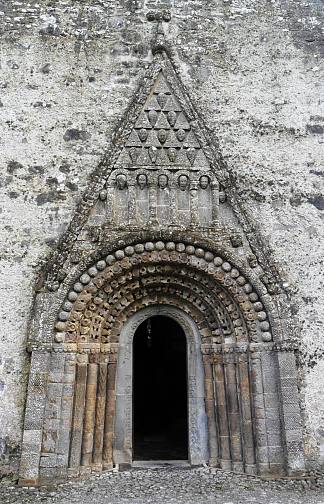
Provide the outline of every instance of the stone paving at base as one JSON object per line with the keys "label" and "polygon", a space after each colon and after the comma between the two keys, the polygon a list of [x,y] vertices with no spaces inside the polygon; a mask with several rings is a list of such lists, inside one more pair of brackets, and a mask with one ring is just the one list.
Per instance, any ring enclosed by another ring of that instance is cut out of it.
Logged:
{"label": "stone paving at base", "polygon": [[4,485],[0,486],[0,504],[11,504],[48,503],[59,504],[203,504],[237,504],[246,503],[269,504],[324,504],[324,491],[323,480],[315,477],[310,480],[297,480],[266,481],[255,477],[234,474],[219,470],[204,468],[193,469],[168,468],[156,470],[147,469],[119,472],[110,472],[81,481],[75,481],[56,486],[38,489]]}

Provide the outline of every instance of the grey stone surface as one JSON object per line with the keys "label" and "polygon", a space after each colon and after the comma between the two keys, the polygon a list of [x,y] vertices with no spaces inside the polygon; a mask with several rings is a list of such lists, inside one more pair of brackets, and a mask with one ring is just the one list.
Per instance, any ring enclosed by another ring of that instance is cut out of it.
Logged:
{"label": "grey stone surface", "polygon": [[305,504],[324,504],[323,481],[313,476],[310,480],[288,481],[263,481],[258,478],[251,476],[236,475],[220,470],[173,468],[157,469],[149,469],[118,473],[111,472],[100,476],[92,476],[88,481],[72,482],[60,486],[36,489],[28,489],[13,487],[0,487],[0,498],[2,504],[26,504],[40,502],[58,504],[68,504],[80,502],[87,504],[95,502],[101,504],[210,504],[294,504],[298,502]]}
{"label": "grey stone surface", "polygon": [[199,333],[193,321],[186,314],[175,308],[159,306],[161,307],[147,307],[131,317],[124,326],[120,335],[120,344],[117,369],[116,405],[114,454],[114,461],[119,464],[132,464],[132,441],[133,437],[132,426],[132,395],[133,391],[132,382],[133,378],[132,373],[133,362],[132,343],[137,327],[148,318],[156,315],[172,317],[183,329],[187,339],[188,351],[188,374],[190,381],[188,385],[188,433],[189,441],[188,446],[189,460],[192,465],[200,465],[209,461],[208,445],[207,418],[205,408],[204,375]]}
{"label": "grey stone surface", "polygon": [[[35,288],[39,290],[38,273],[45,258],[56,246],[69,221],[75,205],[87,183],[87,177],[100,162],[119,120],[124,113],[149,60],[152,25],[146,22],[145,13],[154,6],[154,2],[100,1],[76,3],[71,0],[56,0],[49,3],[33,1],[10,1],[0,2],[1,35],[0,121],[1,169],[1,238],[3,243],[1,276],[0,405],[0,454],[4,469],[16,470],[21,448],[22,425],[29,361],[25,351],[27,331]],[[303,408],[303,432],[308,464],[317,466],[324,461],[323,406],[323,344],[322,340],[323,292],[321,285],[323,186],[323,113],[318,104],[320,58],[323,51],[320,35],[322,20],[321,1],[315,0],[303,3],[290,0],[253,2],[248,0],[204,2],[179,0],[175,2],[163,1],[162,7],[171,8],[172,20],[166,30],[175,50],[181,77],[220,146],[243,210],[253,220],[255,232],[262,237],[283,275],[286,290],[294,305],[301,336],[298,374]],[[285,399],[293,401],[287,389]],[[223,217],[226,222],[226,203]]]}

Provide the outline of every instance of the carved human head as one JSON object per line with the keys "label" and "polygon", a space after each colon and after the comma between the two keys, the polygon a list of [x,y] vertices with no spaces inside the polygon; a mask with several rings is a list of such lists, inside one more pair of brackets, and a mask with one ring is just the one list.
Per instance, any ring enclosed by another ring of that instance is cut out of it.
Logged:
{"label": "carved human head", "polygon": [[187,189],[189,180],[187,176],[185,175],[180,175],[178,179],[178,181],[180,189],[181,190],[183,191]]}
{"label": "carved human head", "polygon": [[138,186],[142,189],[144,189],[146,187],[147,183],[147,176],[144,174],[140,174],[137,176],[137,180]]}
{"label": "carved human head", "polygon": [[162,144],[165,143],[165,142],[167,138],[167,134],[166,130],[161,129],[161,130],[158,131],[158,138],[159,140]]}
{"label": "carved human head", "polygon": [[200,178],[200,186],[202,189],[206,189],[208,186],[210,181],[208,176],[206,175],[202,175]]}
{"label": "carved human head", "polygon": [[117,188],[121,190],[125,188],[127,184],[127,179],[125,175],[123,174],[118,174],[116,178],[116,182]]}
{"label": "carved human head", "polygon": [[177,154],[177,152],[175,148],[170,148],[168,151],[168,156],[170,161],[173,163],[175,162]]}
{"label": "carved human head", "polygon": [[185,131],[183,129],[179,129],[177,133],[177,136],[178,140],[182,142],[185,139],[186,135]]}
{"label": "carved human head", "polygon": [[138,135],[141,141],[144,142],[145,142],[148,136],[148,131],[145,129],[143,128],[138,131]]}
{"label": "carved human head", "polygon": [[173,126],[175,125],[177,117],[177,115],[175,111],[169,111],[167,115],[167,119],[170,125]]}
{"label": "carved human head", "polygon": [[158,178],[158,183],[159,187],[163,189],[163,188],[167,187],[168,183],[168,179],[167,175],[164,174],[160,174]]}

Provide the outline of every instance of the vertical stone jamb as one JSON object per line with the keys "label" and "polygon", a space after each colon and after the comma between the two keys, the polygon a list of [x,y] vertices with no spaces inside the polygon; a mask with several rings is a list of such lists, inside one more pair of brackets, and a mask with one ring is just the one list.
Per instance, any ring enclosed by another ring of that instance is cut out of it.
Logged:
{"label": "vertical stone jamb", "polygon": [[207,417],[209,437],[210,465],[217,466],[219,457],[218,440],[216,424],[215,407],[215,402],[213,384],[213,371],[211,361],[211,356],[207,354],[203,355],[203,359],[205,375],[205,404]]}
{"label": "vertical stone jamb", "polygon": [[71,432],[72,424],[73,404],[75,384],[75,364],[76,356],[73,354],[66,354],[65,357],[62,393],[60,423],[60,428],[58,433],[57,450],[57,465],[61,475],[65,475],[68,467]]}
{"label": "vertical stone jamb", "polygon": [[227,406],[227,411],[229,423],[231,452],[232,458],[232,467],[234,471],[243,472],[242,446],[241,439],[240,413],[239,409],[238,392],[239,383],[237,385],[236,374],[236,369],[235,354],[232,353],[224,355],[226,388]]}
{"label": "vertical stone jamb", "polygon": [[[77,357],[75,390],[74,397],[73,413],[72,428],[70,449],[69,462],[69,466],[71,469],[78,470],[81,462],[81,454],[83,430],[84,411],[86,388],[88,355],[82,354]],[[74,471],[68,471],[72,473]]]}
{"label": "vertical stone jamb", "polygon": [[47,373],[50,355],[47,351],[42,351],[34,350],[32,354],[31,361],[25,418],[20,466],[20,484],[27,485],[34,485],[38,484],[40,459],[42,443],[42,434],[46,396],[47,382]]}
{"label": "vertical stone jamb", "polygon": [[92,456],[94,436],[95,414],[97,384],[98,364],[94,363],[88,363],[87,383],[85,405],[84,423],[83,430],[82,448],[81,461],[81,465],[88,467],[92,465]]}
{"label": "vertical stone jamb", "polygon": [[51,352],[49,358],[49,365],[44,414],[44,418],[42,436],[42,446],[39,472],[40,480],[43,483],[51,479],[63,476],[64,471],[58,468],[60,463],[59,458],[59,445],[61,424],[62,402],[65,364],[65,353],[61,352]]}
{"label": "vertical stone jamb", "polygon": [[102,461],[103,443],[104,433],[105,411],[106,400],[107,380],[107,362],[102,362],[99,364],[98,375],[97,400],[96,408],[95,431],[94,444],[93,463],[98,466],[99,471],[102,467]]}
{"label": "vertical stone jamb", "polygon": [[216,391],[216,406],[218,427],[219,431],[220,449],[220,467],[225,470],[231,470],[232,466],[231,463],[231,459],[229,435],[227,411],[225,388],[225,380],[223,362],[223,355],[217,353],[214,357],[215,387]]}
{"label": "vertical stone jamb", "polygon": [[267,440],[266,420],[264,398],[262,373],[261,356],[260,352],[253,351],[251,354],[251,378],[252,384],[253,408],[255,432],[256,446],[256,459],[258,474],[267,474],[269,471],[269,462]]}
{"label": "vertical stone jamb", "polygon": [[113,442],[114,430],[115,408],[116,395],[115,388],[116,375],[117,361],[117,354],[110,354],[109,357],[108,369],[107,382],[107,393],[105,415],[104,435],[103,444],[103,469],[111,469],[113,465]]}
{"label": "vertical stone jamb", "polygon": [[269,472],[275,475],[283,473],[284,459],[282,436],[282,415],[280,410],[279,397],[279,373],[277,357],[276,353],[272,350],[264,349],[261,355],[263,382],[263,388],[267,436],[267,440],[269,463]]}
{"label": "vertical stone jamb", "polygon": [[252,419],[251,396],[249,370],[249,357],[247,353],[238,354],[238,369],[240,389],[241,415],[241,422],[243,438],[242,440],[243,446],[243,457],[245,472],[249,474],[256,474],[256,466],[254,442],[253,424]]}
{"label": "vertical stone jamb", "polygon": [[297,376],[296,359],[294,350],[288,351],[279,351],[278,356],[281,400],[283,419],[284,444],[286,460],[287,473],[292,475],[304,470],[305,466],[303,441],[302,424],[298,391],[297,384]]}

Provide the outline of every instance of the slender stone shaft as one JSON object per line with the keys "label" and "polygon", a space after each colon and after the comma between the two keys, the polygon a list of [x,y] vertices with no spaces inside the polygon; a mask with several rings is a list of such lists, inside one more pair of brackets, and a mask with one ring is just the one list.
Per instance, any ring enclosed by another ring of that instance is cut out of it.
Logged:
{"label": "slender stone shaft", "polygon": [[85,407],[84,424],[82,446],[82,450],[81,465],[86,466],[90,466],[92,462],[92,456],[94,436],[95,415],[97,384],[98,365],[94,363],[88,364],[87,386]]}
{"label": "slender stone shaft", "polygon": [[213,372],[212,368],[210,355],[204,355],[203,357],[205,376],[205,401],[209,435],[210,465],[218,465],[218,444],[216,424],[215,411],[215,403],[213,387]]}
{"label": "slender stone shaft", "polygon": [[176,192],[175,188],[171,187],[170,190],[170,223],[172,224],[176,224],[177,222],[177,209],[176,211],[177,205],[176,196]]}
{"label": "slender stone shaft", "polygon": [[252,420],[251,405],[251,397],[249,373],[249,369],[248,354],[240,354],[238,361],[239,375],[240,379],[241,415],[241,422],[243,434],[244,459],[245,471],[250,474],[254,474],[256,471],[254,442]]}
{"label": "slender stone shaft", "polygon": [[254,411],[254,420],[256,444],[256,459],[258,471],[259,474],[266,473],[269,471],[269,458],[267,440],[266,417],[265,411],[264,396],[261,359],[261,356],[259,352],[252,352],[251,357],[252,384]]}
{"label": "slender stone shaft", "polygon": [[192,188],[191,186],[190,193],[190,201],[191,219],[191,223],[197,225],[199,225],[199,219],[198,198],[198,189],[196,183],[194,186],[194,183]]}
{"label": "slender stone shaft", "polygon": [[105,409],[106,397],[107,373],[107,363],[100,363],[98,368],[98,375],[97,398],[96,408],[95,429],[94,443],[93,458],[93,463],[99,465],[102,463],[103,440],[104,432]]}
{"label": "slender stone shaft", "polygon": [[105,213],[106,221],[107,223],[111,223],[113,219],[114,198],[114,190],[112,187],[108,187],[107,190],[107,196],[105,208]]}
{"label": "slender stone shaft", "polygon": [[111,360],[108,365],[107,390],[107,394],[105,416],[104,434],[103,447],[103,468],[106,469],[111,468],[113,463],[113,441],[114,429],[115,407],[115,390],[116,368],[116,359],[114,355],[109,356]]}
{"label": "slender stone shaft", "polygon": [[58,434],[57,454],[59,455],[58,460],[58,465],[63,473],[68,467],[71,436],[74,398],[75,380],[76,367],[75,362],[76,358],[75,354],[66,353],[65,356],[64,371],[64,375],[62,378],[63,383],[60,419],[60,428]]}
{"label": "slender stone shaft", "polygon": [[149,188],[149,210],[150,222],[154,222],[154,224],[157,220],[157,191],[156,187],[153,187],[153,186]]}
{"label": "slender stone shaft", "polygon": [[129,193],[128,208],[129,224],[134,225],[136,225],[136,189],[133,185],[129,187]]}
{"label": "slender stone shaft", "polygon": [[[86,387],[87,375],[87,360],[78,363],[76,369],[76,379],[74,399],[73,414],[72,427],[70,451],[69,462],[69,467],[74,468],[79,467],[81,459],[81,453],[83,429],[84,411]],[[84,356],[86,360],[87,356]]]}
{"label": "slender stone shaft", "polygon": [[211,186],[212,200],[212,223],[213,225],[217,224],[218,220],[219,196],[219,185],[217,182],[213,182]]}
{"label": "slender stone shaft", "polygon": [[229,433],[227,411],[225,389],[225,380],[223,364],[223,355],[215,355],[214,358],[215,380],[216,396],[216,405],[218,426],[219,430],[220,448],[220,466],[226,470],[231,470],[231,459],[230,448]]}
{"label": "slender stone shaft", "polygon": [[236,376],[236,372],[235,355],[231,354],[225,356],[226,360],[225,371],[226,384],[227,406],[228,417],[229,421],[232,462],[232,468],[236,471],[243,471],[242,448],[241,438],[240,417],[238,395],[238,386]]}

